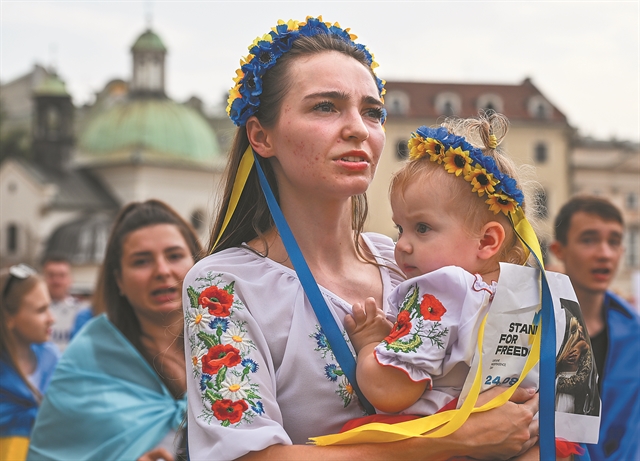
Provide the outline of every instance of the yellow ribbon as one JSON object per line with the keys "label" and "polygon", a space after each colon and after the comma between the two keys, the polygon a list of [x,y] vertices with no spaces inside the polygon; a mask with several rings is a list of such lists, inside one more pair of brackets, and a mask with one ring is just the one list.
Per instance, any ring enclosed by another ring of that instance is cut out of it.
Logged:
{"label": "yellow ribbon", "polygon": [[488,147],[491,149],[495,149],[497,146],[497,137],[493,134],[492,133],[489,137],[489,142]]}
{"label": "yellow ribbon", "polygon": [[536,330],[532,347],[521,374],[517,382],[504,392],[480,407],[475,407],[482,382],[482,348],[484,329],[487,317],[485,316],[479,330],[478,337],[478,352],[480,357],[476,374],[473,384],[461,408],[454,410],[450,410],[414,420],[394,424],[380,423],[372,423],[361,426],[342,433],[310,438],[312,442],[320,446],[365,443],[381,443],[398,441],[410,438],[427,438],[442,437],[452,433],[464,424],[470,414],[486,411],[500,406],[507,402],[528,373],[539,362],[540,350],[541,326]]}
{"label": "yellow ribbon", "polygon": [[242,157],[235,177],[229,204],[223,222],[222,226],[213,246],[215,248],[224,232],[234,213],[254,162],[253,152],[251,146],[248,146]]}
{"label": "yellow ribbon", "polygon": [[508,216],[517,235],[525,244],[525,250],[528,258],[529,252],[529,248],[534,252],[540,264],[540,269],[544,271],[544,266],[541,248],[536,234],[530,223],[527,219],[522,208],[518,206],[515,211],[510,213]]}

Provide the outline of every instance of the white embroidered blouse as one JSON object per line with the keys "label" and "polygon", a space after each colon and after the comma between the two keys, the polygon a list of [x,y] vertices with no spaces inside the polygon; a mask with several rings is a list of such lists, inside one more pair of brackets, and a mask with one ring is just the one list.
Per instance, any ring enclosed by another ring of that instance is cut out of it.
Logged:
{"label": "white embroidered blouse", "polygon": [[391,333],[374,351],[378,363],[403,370],[413,381],[427,381],[427,389],[419,400],[401,414],[432,415],[460,394],[477,346],[478,330],[483,317],[488,311],[496,286],[486,284],[479,275],[474,275],[459,267],[450,266],[404,281],[393,292],[389,300],[391,307],[398,310],[398,318]]}
{"label": "white embroidered blouse", "polygon": [[[188,418],[189,449],[191,459],[234,459],[252,451],[258,451],[274,444],[306,444],[309,437],[337,432],[349,420],[364,414],[350,385],[333,355],[311,306],[294,271],[243,247],[224,250],[201,260],[190,271],[184,281],[183,303],[185,315],[185,347],[187,356]],[[380,264],[394,265],[393,242],[385,236],[368,233],[362,237]],[[320,287],[330,309],[340,325],[352,306],[327,290]],[[402,277],[383,266],[380,270],[383,285],[384,311],[390,311],[386,299]]]}

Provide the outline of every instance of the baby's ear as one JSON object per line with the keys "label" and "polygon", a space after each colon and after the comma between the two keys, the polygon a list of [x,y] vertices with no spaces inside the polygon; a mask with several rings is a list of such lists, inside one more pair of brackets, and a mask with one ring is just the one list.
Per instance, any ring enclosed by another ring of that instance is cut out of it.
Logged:
{"label": "baby's ear", "polygon": [[491,221],[484,225],[482,229],[477,255],[479,259],[487,260],[490,259],[499,252],[505,240],[505,231],[503,225],[496,221]]}

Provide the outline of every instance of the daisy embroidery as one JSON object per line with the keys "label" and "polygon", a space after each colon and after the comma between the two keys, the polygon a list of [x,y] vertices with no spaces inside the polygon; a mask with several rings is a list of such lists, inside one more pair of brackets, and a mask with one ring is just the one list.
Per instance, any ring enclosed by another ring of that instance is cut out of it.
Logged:
{"label": "daisy embroidery", "polygon": [[208,273],[205,277],[196,279],[200,286],[187,286],[190,308],[185,317],[188,328],[193,375],[193,379],[198,381],[203,406],[202,411],[198,418],[209,424],[219,424],[224,427],[242,424],[251,424],[256,416],[264,414],[264,409],[261,397],[260,387],[253,374],[259,370],[259,362],[247,356],[257,348],[250,337],[246,326],[247,322],[238,318],[238,312],[244,309],[242,302],[235,296],[234,281],[225,283],[221,274]]}
{"label": "daisy embroidery", "polygon": [[201,344],[197,344],[192,350],[192,356],[191,358],[194,369],[194,373],[200,373],[202,370],[202,357],[207,354],[208,350],[205,346]]}
{"label": "daisy embroidery", "polygon": [[227,373],[226,377],[222,384],[220,388],[220,393],[224,399],[237,400],[243,400],[247,398],[247,393],[250,389],[249,383],[245,381],[243,382],[241,377],[236,376],[230,373]]}
{"label": "daisy embroidery", "polygon": [[240,328],[234,325],[230,325],[228,329],[221,335],[221,340],[223,344],[229,344],[239,350],[241,354],[246,353],[251,346],[245,338],[246,332]]}
{"label": "daisy embroidery", "polygon": [[203,309],[195,309],[191,308],[189,313],[187,317],[187,323],[190,330],[197,334],[198,332],[203,331],[212,319],[211,314],[207,310]]}

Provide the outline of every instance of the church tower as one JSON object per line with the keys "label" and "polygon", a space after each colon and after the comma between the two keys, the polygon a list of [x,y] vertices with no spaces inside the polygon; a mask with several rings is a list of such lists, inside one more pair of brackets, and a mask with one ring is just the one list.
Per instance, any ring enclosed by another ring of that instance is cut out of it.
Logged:
{"label": "church tower", "polygon": [[34,124],[32,144],[34,159],[37,164],[49,170],[64,171],[68,169],[74,142],[74,129],[73,125],[74,115],[74,107],[69,94],[66,90],[65,85],[55,74],[50,74],[45,79],[34,91]]}
{"label": "church tower", "polygon": [[137,96],[143,95],[148,96],[165,97],[165,60],[167,49],[158,35],[154,33],[151,29],[147,29],[136,41],[131,49],[133,60],[133,76],[131,84],[131,89],[132,95]]}

